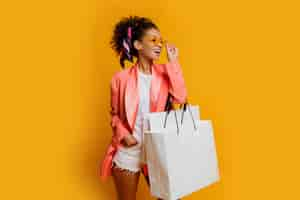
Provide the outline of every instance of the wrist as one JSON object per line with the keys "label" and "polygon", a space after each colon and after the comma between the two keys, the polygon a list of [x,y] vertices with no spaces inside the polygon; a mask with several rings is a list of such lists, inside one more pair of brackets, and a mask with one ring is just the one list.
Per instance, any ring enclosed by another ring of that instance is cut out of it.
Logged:
{"label": "wrist", "polygon": [[169,64],[170,63],[174,63],[178,62],[178,58],[171,58],[173,59],[168,59]]}

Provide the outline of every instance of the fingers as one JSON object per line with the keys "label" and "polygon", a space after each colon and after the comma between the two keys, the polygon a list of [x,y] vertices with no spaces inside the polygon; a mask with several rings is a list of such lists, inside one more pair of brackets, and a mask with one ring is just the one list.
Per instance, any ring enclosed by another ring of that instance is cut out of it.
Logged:
{"label": "fingers", "polygon": [[133,137],[130,141],[129,145],[127,146],[132,146],[137,144],[138,143],[136,139]]}
{"label": "fingers", "polygon": [[168,50],[171,50],[175,48],[175,45],[167,43],[166,42],[166,46]]}
{"label": "fingers", "polygon": [[175,45],[168,43],[166,43],[167,55],[169,61],[172,61],[178,58],[178,54],[179,50],[178,49]]}
{"label": "fingers", "polygon": [[137,142],[133,142],[133,143],[126,144],[125,148],[126,147],[130,147],[134,146],[138,144]]}
{"label": "fingers", "polygon": [[172,44],[166,43],[166,47],[168,51],[174,54],[177,54],[178,52],[178,48],[176,48],[176,46]]}
{"label": "fingers", "polygon": [[178,55],[179,51],[179,49],[177,48],[175,48],[175,54]]}
{"label": "fingers", "polygon": [[130,147],[136,145],[138,142],[134,136],[130,134],[131,135],[127,135],[124,139],[123,143],[122,144],[127,147]]}

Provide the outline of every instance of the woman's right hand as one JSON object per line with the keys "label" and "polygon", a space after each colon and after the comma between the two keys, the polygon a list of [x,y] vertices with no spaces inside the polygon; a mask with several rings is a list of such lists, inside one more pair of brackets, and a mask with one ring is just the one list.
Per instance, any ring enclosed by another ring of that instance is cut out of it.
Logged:
{"label": "woman's right hand", "polygon": [[125,147],[130,147],[136,145],[138,142],[135,137],[131,134],[129,134],[125,136],[121,142]]}

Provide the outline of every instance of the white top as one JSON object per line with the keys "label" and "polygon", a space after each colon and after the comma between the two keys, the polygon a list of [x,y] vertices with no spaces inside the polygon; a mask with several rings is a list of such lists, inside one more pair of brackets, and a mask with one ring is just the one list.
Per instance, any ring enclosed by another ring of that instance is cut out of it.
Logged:
{"label": "white top", "polygon": [[149,113],[150,111],[150,89],[152,76],[141,72],[138,69],[138,78],[139,98],[139,106],[136,120],[135,125],[135,129],[134,136],[138,139],[136,140],[141,141],[141,134],[143,126],[143,120],[144,114]]}
{"label": "white top", "polygon": [[138,144],[131,147],[120,147],[113,159],[118,166],[122,168],[131,170],[132,171],[138,171],[140,170],[141,158],[141,149],[143,141],[142,140],[143,130],[143,126],[144,114],[149,113],[150,111],[150,90],[152,75],[150,74],[145,74],[139,70],[138,71],[138,82],[139,98],[138,113],[137,113],[133,135],[137,140]]}

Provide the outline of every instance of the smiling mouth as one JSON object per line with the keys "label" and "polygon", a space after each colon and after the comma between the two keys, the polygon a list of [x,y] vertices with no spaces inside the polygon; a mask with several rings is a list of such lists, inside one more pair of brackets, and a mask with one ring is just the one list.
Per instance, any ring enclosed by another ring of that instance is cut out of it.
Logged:
{"label": "smiling mouth", "polygon": [[156,55],[160,55],[161,51],[162,50],[153,50],[153,51]]}

